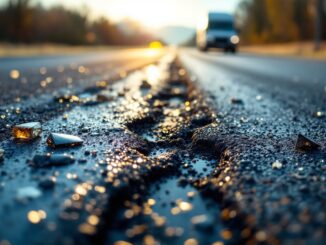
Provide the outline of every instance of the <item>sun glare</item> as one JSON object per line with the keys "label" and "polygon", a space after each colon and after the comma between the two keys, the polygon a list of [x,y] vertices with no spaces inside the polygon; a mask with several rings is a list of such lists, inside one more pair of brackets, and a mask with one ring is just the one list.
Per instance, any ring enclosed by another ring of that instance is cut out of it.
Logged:
{"label": "sun glare", "polygon": [[156,28],[164,25],[168,22],[171,17],[171,11],[164,1],[160,2],[147,0],[141,0],[139,1],[135,1],[131,3],[130,2],[131,6],[129,6],[130,12],[128,13],[130,18],[134,19],[140,22],[146,26],[152,28]]}

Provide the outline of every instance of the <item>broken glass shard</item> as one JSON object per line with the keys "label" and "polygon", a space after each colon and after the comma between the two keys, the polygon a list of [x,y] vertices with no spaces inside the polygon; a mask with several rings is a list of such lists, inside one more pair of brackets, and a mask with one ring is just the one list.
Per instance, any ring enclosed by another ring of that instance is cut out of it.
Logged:
{"label": "broken glass shard", "polygon": [[46,154],[42,155],[35,155],[32,162],[32,166],[35,167],[39,168],[55,166],[62,166],[72,164],[75,160],[73,156],[68,154]]}
{"label": "broken glass shard", "polygon": [[47,139],[47,143],[49,146],[54,148],[59,147],[72,147],[81,145],[83,142],[83,140],[77,136],[70,135],[58,133],[51,133]]}
{"label": "broken glass shard", "polygon": [[0,162],[3,160],[4,156],[4,150],[0,148]]}
{"label": "broken glass shard", "polygon": [[26,123],[14,126],[12,131],[14,139],[25,140],[31,140],[36,138],[39,137],[42,131],[42,128],[40,123],[38,122],[28,122],[30,123]]}
{"label": "broken glass shard", "polygon": [[320,145],[309,139],[301,134],[299,134],[297,140],[295,149],[301,151],[310,151],[319,150],[317,149],[321,146]]}

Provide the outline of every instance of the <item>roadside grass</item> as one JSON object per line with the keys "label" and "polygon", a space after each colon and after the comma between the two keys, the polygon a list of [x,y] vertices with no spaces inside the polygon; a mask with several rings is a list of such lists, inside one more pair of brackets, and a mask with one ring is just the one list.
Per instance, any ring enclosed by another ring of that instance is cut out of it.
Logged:
{"label": "roadside grass", "polygon": [[322,43],[320,51],[315,51],[314,48],[313,43],[309,42],[303,42],[301,43],[278,44],[255,45],[251,46],[241,46],[240,49],[241,52],[248,53],[263,55],[272,55],[279,56],[296,57],[314,59],[326,60],[326,42]]}

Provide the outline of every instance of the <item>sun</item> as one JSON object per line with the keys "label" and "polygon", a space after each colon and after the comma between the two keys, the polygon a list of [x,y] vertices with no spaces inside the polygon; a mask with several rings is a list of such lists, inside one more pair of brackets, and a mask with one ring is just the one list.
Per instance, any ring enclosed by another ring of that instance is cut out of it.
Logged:
{"label": "sun", "polygon": [[157,2],[159,1],[142,0],[138,1],[129,2],[131,6],[128,7],[129,11],[128,12],[128,16],[132,19],[134,19],[144,25],[151,28],[155,28],[163,26],[167,24],[171,18],[171,11],[167,5],[163,1]]}

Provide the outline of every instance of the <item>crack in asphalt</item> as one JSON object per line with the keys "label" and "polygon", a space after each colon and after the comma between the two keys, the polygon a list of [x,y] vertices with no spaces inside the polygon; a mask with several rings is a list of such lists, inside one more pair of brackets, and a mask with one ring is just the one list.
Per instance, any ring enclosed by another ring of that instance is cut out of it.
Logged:
{"label": "crack in asphalt", "polygon": [[[15,244],[27,241],[32,244],[38,243],[40,237],[54,237],[49,243],[105,243],[110,244],[122,240],[138,243],[153,239],[163,242],[183,243],[186,239],[196,239],[208,243],[223,241],[230,243],[241,240],[239,223],[229,226],[220,217],[219,204],[213,200],[202,198],[201,191],[191,183],[208,176],[218,163],[213,157],[193,151],[191,136],[196,129],[211,123],[215,120],[215,114],[204,95],[193,84],[186,75],[186,72],[171,55],[158,66],[150,66],[141,71],[136,71],[123,81],[106,87],[93,89],[90,94],[91,102],[100,92],[121,91],[121,96],[115,96],[114,101],[95,102],[88,106],[84,103],[78,103],[70,97],[61,97],[54,100],[63,111],[54,111],[62,116],[42,118],[43,134],[40,139],[27,143],[8,140],[9,130],[5,130],[4,135],[6,139],[1,145],[5,152],[4,161],[1,166],[1,190],[2,202],[0,211],[3,218],[0,235]],[[75,148],[50,149],[42,143],[52,131],[79,135],[84,141],[83,146]],[[74,157],[76,163],[65,166],[38,169],[31,166],[33,155],[46,154],[69,154]],[[6,124],[34,120],[49,112],[44,111],[38,116],[26,113],[22,119],[14,115],[4,120]],[[41,193],[40,197],[32,197],[17,199],[17,190],[23,191],[22,187]],[[45,220],[33,225],[26,214],[37,215],[37,212],[47,213]],[[71,94],[84,100],[80,94]],[[152,73],[160,75],[151,79]],[[13,227],[9,230],[6,228],[9,224]],[[38,236],[32,236],[37,229]],[[162,190],[166,196],[158,193]],[[18,237],[17,232],[24,235]]]}
{"label": "crack in asphalt", "polygon": [[[193,139],[195,144],[201,146],[208,146],[207,152],[215,152],[220,158],[219,165],[216,169],[217,174],[197,183],[203,188],[207,187],[212,195],[222,192],[225,200],[236,203],[240,213],[244,216],[245,226],[253,231],[242,233],[245,235],[252,234],[249,243],[266,242],[271,244],[286,243],[298,241],[321,245],[325,239],[324,221],[325,213],[323,209],[325,188],[325,135],[324,118],[316,118],[312,112],[313,104],[317,109],[324,99],[323,95],[314,97],[310,94],[306,100],[306,91],[301,92],[276,89],[268,82],[264,83],[244,74],[237,74],[236,69],[225,71],[223,65],[216,63],[209,66],[197,59],[190,59],[191,55],[182,54],[182,61],[187,68],[194,66],[196,70],[189,70],[199,86],[205,89],[210,88],[209,93],[217,105],[217,116],[219,123],[206,126],[195,133]],[[317,151],[299,151],[295,149],[297,139],[300,134],[310,137],[323,146]],[[231,98],[241,99],[244,103],[240,104],[233,103]],[[309,100],[317,103],[308,104]],[[253,88],[252,83],[257,83]]]}
{"label": "crack in asphalt", "polygon": [[[324,146],[315,153],[293,151],[294,142],[289,132],[282,137],[283,128],[278,132],[253,132],[254,127],[267,127],[262,120],[245,120],[247,101],[233,104],[228,112],[224,114],[223,99],[216,103],[216,98],[209,93],[203,91],[201,86],[184,68],[180,60],[171,54],[156,64],[134,72],[121,81],[90,89],[81,93],[56,98],[54,115],[44,109],[39,115],[27,114],[11,114],[15,108],[8,112],[9,117],[2,121],[5,126],[1,136],[4,140],[0,145],[5,151],[4,161],[1,166],[0,215],[4,217],[0,227],[0,236],[15,244],[26,242],[37,244],[41,238],[53,237],[49,244],[118,244],[123,241],[138,244],[170,243],[182,244],[186,241],[197,241],[201,244],[223,243],[228,244],[249,244],[264,243],[277,244],[281,241],[303,240],[318,244],[322,240],[325,214],[323,207],[325,188],[324,164],[325,160]],[[9,128],[17,122],[36,120],[43,117],[43,134],[40,139],[26,144],[9,139]],[[71,154],[75,160],[74,164],[46,169],[30,168],[34,154]],[[44,144],[47,135],[53,131],[77,135],[84,139],[84,145],[76,148],[50,149]],[[34,191],[34,197],[17,199],[17,191],[23,187],[28,187]],[[47,215],[36,222],[25,214],[37,215],[41,211]],[[270,104],[258,110],[255,116],[277,107]],[[54,180],[53,186],[45,188],[40,184],[49,179]],[[36,105],[31,111],[42,109],[43,105]],[[272,167],[274,161],[278,161],[277,168]],[[223,88],[221,95],[230,93]],[[79,97],[77,103],[71,96]]]}

